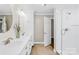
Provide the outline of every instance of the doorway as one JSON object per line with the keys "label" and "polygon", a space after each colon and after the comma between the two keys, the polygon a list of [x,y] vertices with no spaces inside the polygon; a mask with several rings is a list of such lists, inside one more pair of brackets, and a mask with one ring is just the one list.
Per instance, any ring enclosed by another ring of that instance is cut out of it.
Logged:
{"label": "doorway", "polygon": [[[35,26],[35,31],[34,29],[35,33],[35,34],[34,38],[35,36],[34,45],[32,49],[32,54],[37,54],[37,55],[41,54],[45,55],[48,54],[46,55],[53,54],[51,55],[55,54],[53,50],[54,50],[54,35],[53,37],[54,33],[54,23],[53,16],[51,15],[35,15],[35,21],[34,19],[35,23],[34,22]],[[49,51],[48,52],[48,50],[49,50]]]}
{"label": "doorway", "polygon": [[51,22],[51,45],[54,49],[54,19],[52,17]]}
{"label": "doorway", "polygon": [[[44,28],[44,34],[45,32],[44,37],[47,33],[47,36],[43,39],[45,40],[44,43],[45,41],[45,46],[50,46],[48,45],[52,46],[53,50],[54,48],[54,21],[53,16],[44,16],[48,19],[44,19],[45,21],[44,22],[44,26],[45,30]],[[45,27],[46,24],[46,29]],[[46,22],[48,23],[45,23]]]}
{"label": "doorway", "polygon": [[35,27],[34,25],[35,29],[35,31],[34,29],[35,33],[34,38],[35,36],[34,43],[37,44],[44,44],[44,46],[52,45],[50,46],[54,47],[54,23],[53,16],[51,15],[35,15]]}
{"label": "doorway", "polygon": [[46,46],[48,46],[51,45],[54,49],[54,23],[53,16],[45,16],[44,19],[44,43],[45,41],[44,45]]}

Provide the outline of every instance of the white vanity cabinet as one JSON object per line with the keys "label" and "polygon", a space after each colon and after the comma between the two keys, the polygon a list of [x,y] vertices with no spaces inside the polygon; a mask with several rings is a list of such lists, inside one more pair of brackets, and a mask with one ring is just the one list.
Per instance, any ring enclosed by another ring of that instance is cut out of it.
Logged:
{"label": "white vanity cabinet", "polygon": [[32,39],[30,38],[25,45],[23,49],[20,54],[21,55],[30,55],[31,54],[32,44]]}

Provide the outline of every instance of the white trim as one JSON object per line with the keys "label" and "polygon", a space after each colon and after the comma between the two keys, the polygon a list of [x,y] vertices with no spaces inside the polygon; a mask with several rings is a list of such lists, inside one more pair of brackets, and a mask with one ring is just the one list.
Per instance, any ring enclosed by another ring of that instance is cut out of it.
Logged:
{"label": "white trim", "polygon": [[51,12],[36,12],[35,15],[52,15],[53,17],[53,13]]}
{"label": "white trim", "polygon": [[54,8],[53,12],[54,10],[54,15],[53,13],[54,17],[53,19],[54,21],[54,37],[53,35],[54,41],[54,50],[53,50],[55,53],[59,51],[56,51],[56,8]]}
{"label": "white trim", "polygon": [[[61,44],[61,49],[58,49],[56,44],[57,44],[56,40],[57,42],[57,38],[55,37],[57,37],[56,33],[57,25],[56,27],[57,23],[56,25],[57,20],[56,17],[57,19],[56,14],[56,10],[58,9],[54,8],[54,47],[55,51],[59,53],[61,56],[62,54],[62,41]],[[59,10],[60,10],[60,9],[59,8]],[[62,26],[61,25],[61,27],[62,27]]]}
{"label": "white trim", "polygon": [[34,44],[44,44],[44,42],[34,42]]}

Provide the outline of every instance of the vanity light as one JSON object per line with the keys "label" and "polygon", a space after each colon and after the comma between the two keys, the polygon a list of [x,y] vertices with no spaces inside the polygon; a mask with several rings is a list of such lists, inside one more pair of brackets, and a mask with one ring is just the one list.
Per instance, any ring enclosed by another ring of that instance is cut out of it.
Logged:
{"label": "vanity light", "polygon": [[25,12],[24,14],[23,10],[21,10],[21,15],[24,16],[25,16]]}
{"label": "vanity light", "polygon": [[25,16],[25,14],[22,9],[20,9],[22,10],[18,9],[18,14],[21,16]]}

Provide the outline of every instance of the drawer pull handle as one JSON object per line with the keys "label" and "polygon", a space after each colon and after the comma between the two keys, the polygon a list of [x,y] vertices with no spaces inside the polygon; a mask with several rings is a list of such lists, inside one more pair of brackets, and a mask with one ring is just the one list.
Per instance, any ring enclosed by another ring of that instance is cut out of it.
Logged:
{"label": "drawer pull handle", "polygon": [[29,52],[26,52],[26,56],[28,53]]}
{"label": "drawer pull handle", "polygon": [[24,48],[27,49],[27,47]]}

